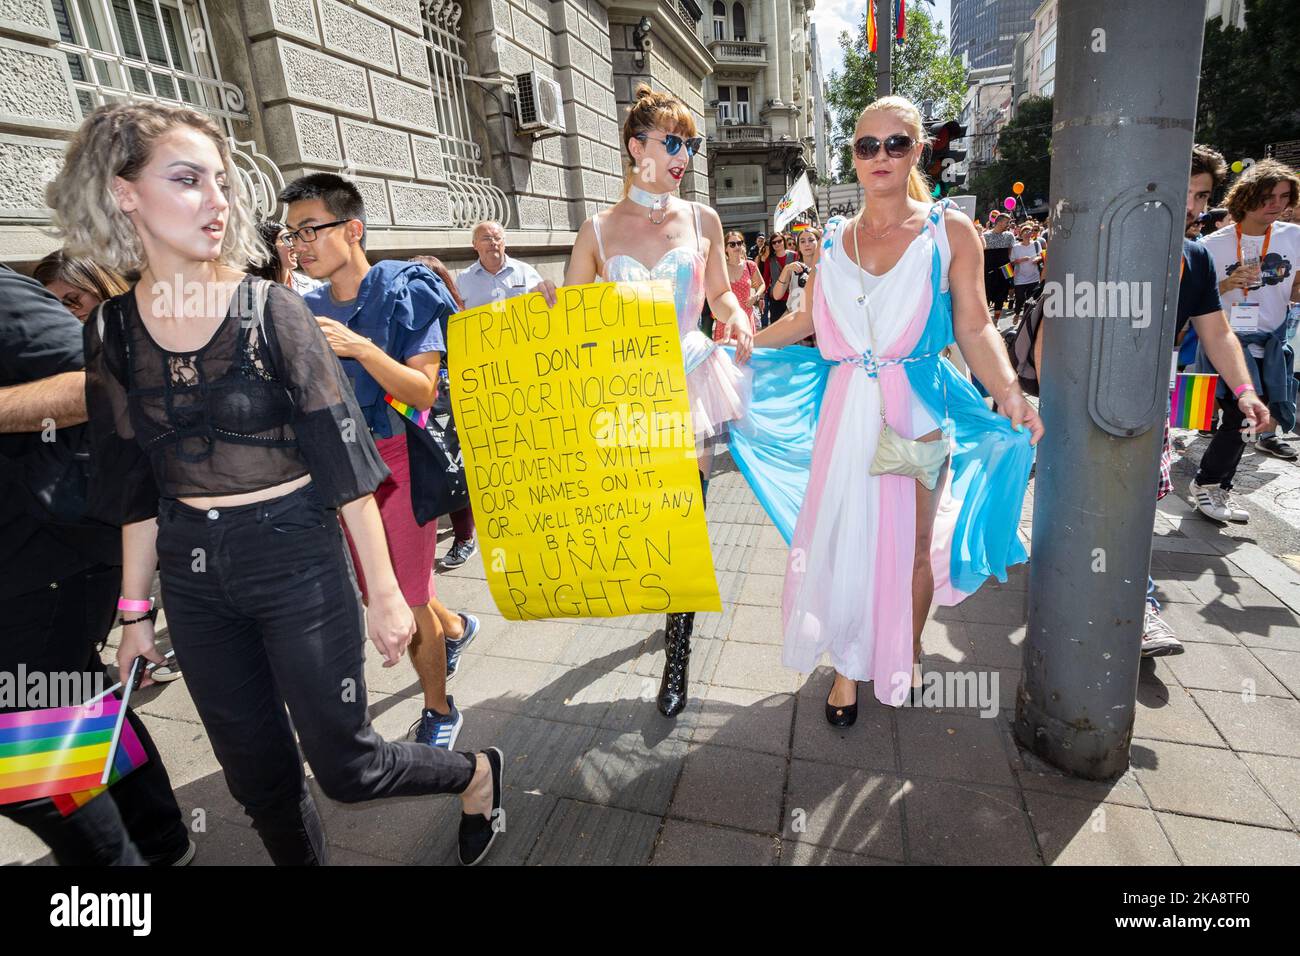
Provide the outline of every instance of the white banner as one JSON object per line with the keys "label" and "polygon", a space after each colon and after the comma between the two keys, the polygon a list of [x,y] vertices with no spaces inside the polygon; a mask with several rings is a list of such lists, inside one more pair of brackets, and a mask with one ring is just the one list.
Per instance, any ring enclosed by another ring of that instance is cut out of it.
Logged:
{"label": "white banner", "polygon": [[777,232],[783,231],[788,223],[806,210],[815,206],[816,202],[806,174],[804,172],[778,204],[774,216],[774,227]]}

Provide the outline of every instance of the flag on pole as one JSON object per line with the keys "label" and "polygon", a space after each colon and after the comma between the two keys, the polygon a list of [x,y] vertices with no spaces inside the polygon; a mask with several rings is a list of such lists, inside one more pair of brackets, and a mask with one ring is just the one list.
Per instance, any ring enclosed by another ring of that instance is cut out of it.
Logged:
{"label": "flag on pole", "polygon": [[897,0],[896,22],[895,35],[898,45],[901,46],[906,36],[905,8],[905,0]]}
{"label": "flag on pole", "polygon": [[[93,704],[0,714],[0,806],[49,796],[65,817],[107,788],[100,785],[121,701],[111,695]],[[147,757],[130,724],[123,726],[109,785],[147,761]]]}
{"label": "flag on pole", "polygon": [[867,7],[866,18],[867,22],[866,29],[868,51],[873,53],[877,51],[876,20],[875,4],[880,3],[887,2],[887,0],[869,0]]}
{"label": "flag on pole", "polygon": [[777,205],[774,217],[774,227],[777,232],[783,231],[788,223],[806,210],[814,206],[816,202],[805,171]]}

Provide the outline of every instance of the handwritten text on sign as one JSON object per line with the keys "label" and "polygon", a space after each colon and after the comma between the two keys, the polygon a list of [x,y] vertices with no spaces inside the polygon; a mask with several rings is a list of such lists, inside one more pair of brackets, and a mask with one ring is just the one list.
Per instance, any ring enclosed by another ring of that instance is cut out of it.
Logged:
{"label": "handwritten text on sign", "polygon": [[721,609],[707,533],[671,285],[648,283],[597,284],[560,288],[556,307],[549,309],[540,293],[516,297],[454,315],[449,323],[448,346],[451,396],[491,593],[505,618],[594,617]]}

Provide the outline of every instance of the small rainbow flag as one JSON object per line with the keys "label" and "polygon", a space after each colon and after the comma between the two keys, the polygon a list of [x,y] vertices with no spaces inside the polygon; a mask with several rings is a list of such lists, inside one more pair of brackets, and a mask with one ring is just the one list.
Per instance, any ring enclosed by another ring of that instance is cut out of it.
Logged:
{"label": "small rainbow flag", "polygon": [[877,52],[876,19],[875,3],[868,3],[866,11],[866,37],[869,52]]}
{"label": "small rainbow flag", "polygon": [[999,268],[1000,270],[1007,279],[1012,279],[1014,274],[1014,267],[1009,263],[1008,263]]}
{"label": "small rainbow flag", "polygon": [[414,423],[421,428],[426,428],[430,412],[428,409],[418,410],[407,404],[396,399],[390,394],[385,394],[385,401],[401,415]]}
{"label": "small rainbow flag", "polygon": [[1209,430],[1213,425],[1218,374],[1179,373],[1176,377],[1171,399],[1170,427],[1199,430]]}
{"label": "small rainbow flag", "polygon": [[810,227],[808,223],[797,223],[790,226],[790,231],[792,234],[796,234],[806,230]]}
{"label": "small rainbow flag", "polygon": [[[107,789],[100,784],[121,700],[111,695],[93,704],[0,714],[0,805],[50,797],[65,817]],[[128,721],[123,726],[109,785],[146,762],[147,755]]]}

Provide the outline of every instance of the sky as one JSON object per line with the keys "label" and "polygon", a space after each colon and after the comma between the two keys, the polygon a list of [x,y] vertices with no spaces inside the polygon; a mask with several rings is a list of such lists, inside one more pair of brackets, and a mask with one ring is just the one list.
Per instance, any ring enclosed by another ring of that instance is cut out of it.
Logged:
{"label": "sky", "polygon": [[[827,78],[832,71],[842,68],[842,54],[838,41],[840,32],[846,30],[852,33],[861,19],[867,0],[818,0],[810,18],[816,27],[823,69]],[[943,32],[947,36],[950,23],[950,0],[936,0],[932,8],[927,8],[943,25]],[[920,0],[909,0],[910,4]]]}

